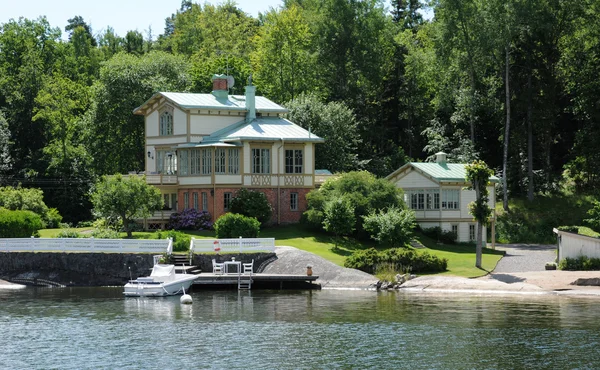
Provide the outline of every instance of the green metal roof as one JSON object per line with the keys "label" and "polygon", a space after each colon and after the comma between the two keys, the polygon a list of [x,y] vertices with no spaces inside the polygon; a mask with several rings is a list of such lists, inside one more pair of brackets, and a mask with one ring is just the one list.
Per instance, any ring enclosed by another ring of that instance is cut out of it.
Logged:
{"label": "green metal roof", "polygon": [[250,122],[242,121],[215,132],[203,140],[204,142],[257,140],[268,141],[277,141],[282,139],[286,141],[317,142],[325,142],[323,139],[288,120],[283,118],[273,117],[261,117],[255,119]]}
{"label": "green metal roof", "polygon": [[[440,182],[466,182],[466,164],[450,163],[431,163],[411,162],[410,165],[435,179]],[[499,178],[492,175],[489,182],[499,183]]]}

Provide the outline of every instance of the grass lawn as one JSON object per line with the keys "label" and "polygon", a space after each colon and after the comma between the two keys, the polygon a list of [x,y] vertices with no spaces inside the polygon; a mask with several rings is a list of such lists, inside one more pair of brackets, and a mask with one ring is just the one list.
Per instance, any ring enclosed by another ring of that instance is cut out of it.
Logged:
{"label": "grass lawn", "polygon": [[494,269],[496,265],[503,255],[503,252],[486,248],[484,248],[482,258],[482,265],[483,269],[479,269],[475,267],[475,261],[476,257],[474,245],[467,245],[459,244],[453,245],[439,244],[435,241],[421,234],[417,234],[417,238],[425,245],[430,253],[439,257],[448,259],[448,271],[439,274],[465,277],[476,277],[483,276]]}
{"label": "grass lawn", "polygon": [[[386,249],[376,245],[373,241],[361,242],[348,238],[341,239],[336,247],[334,236],[310,230],[298,225],[286,225],[288,226],[272,227],[261,230],[260,237],[274,237],[276,246],[290,246],[313,253],[338,265],[343,266],[345,258],[356,250],[374,247],[379,250]],[[475,277],[482,276],[493,270],[502,256],[502,252],[484,248],[483,261],[483,269],[475,268],[475,247],[471,245],[451,245],[439,244],[435,241],[417,232],[416,238],[428,248],[418,251],[427,251],[433,255],[448,259],[448,271],[440,274],[467,277]],[[197,238],[215,238],[214,231],[187,231],[186,234]],[[40,237],[56,237],[61,229],[46,229],[40,231]],[[156,232],[134,232],[132,237],[143,239],[148,238]],[[71,229],[80,232],[91,230],[91,228]],[[121,233],[121,237],[125,237],[126,233]]]}
{"label": "grass lawn", "polygon": [[[60,232],[65,229],[55,228],[57,229],[45,229],[39,230],[40,238],[56,238]],[[94,230],[94,228],[92,227],[86,227],[84,228],[70,228],[67,230],[75,231],[79,233],[82,233]]]}

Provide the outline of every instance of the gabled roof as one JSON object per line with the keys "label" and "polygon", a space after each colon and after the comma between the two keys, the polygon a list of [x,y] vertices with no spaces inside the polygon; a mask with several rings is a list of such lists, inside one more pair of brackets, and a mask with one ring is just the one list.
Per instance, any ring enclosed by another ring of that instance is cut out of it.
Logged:
{"label": "gabled roof", "polygon": [[[467,182],[466,177],[466,168],[467,164],[451,163],[433,163],[409,162],[404,165],[385,178],[387,179],[391,179],[404,171],[409,167],[413,168],[429,177],[433,180],[439,183],[442,182]],[[489,181],[496,184],[500,181],[498,177],[491,175]]]}
{"label": "gabled roof", "polygon": [[[133,114],[143,114],[143,110],[149,105],[161,97],[165,98],[170,102],[185,110],[194,109],[227,110],[234,111],[246,111],[246,99],[244,95],[230,95],[225,99],[219,99],[212,94],[187,93],[167,92],[158,92],[139,107],[133,110]],[[262,96],[256,96],[255,101],[256,111],[260,113],[288,113],[287,109]]]}
{"label": "gabled roof", "polygon": [[257,141],[278,141],[282,139],[286,141],[317,142],[324,142],[324,140],[301,127],[286,119],[277,117],[259,117],[250,122],[242,121],[215,132],[209,136],[204,138],[203,142],[221,142],[250,140]]}

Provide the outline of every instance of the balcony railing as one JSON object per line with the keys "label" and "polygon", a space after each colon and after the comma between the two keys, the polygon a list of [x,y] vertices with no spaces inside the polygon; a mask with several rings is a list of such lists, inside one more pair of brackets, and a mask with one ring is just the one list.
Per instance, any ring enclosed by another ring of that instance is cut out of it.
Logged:
{"label": "balcony railing", "polygon": [[138,173],[132,172],[125,176],[142,176],[146,175],[146,183],[153,185],[178,185],[178,179],[177,175],[173,174],[161,174],[153,172],[149,173]]}

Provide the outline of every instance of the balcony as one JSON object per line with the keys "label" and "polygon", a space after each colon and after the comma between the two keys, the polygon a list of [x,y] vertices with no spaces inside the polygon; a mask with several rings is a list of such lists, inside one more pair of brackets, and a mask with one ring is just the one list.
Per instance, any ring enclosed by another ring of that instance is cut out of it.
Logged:
{"label": "balcony", "polygon": [[146,176],[146,180],[147,184],[156,185],[178,185],[178,178],[176,174],[160,174],[155,172],[147,173],[141,173],[131,172],[126,176]]}

